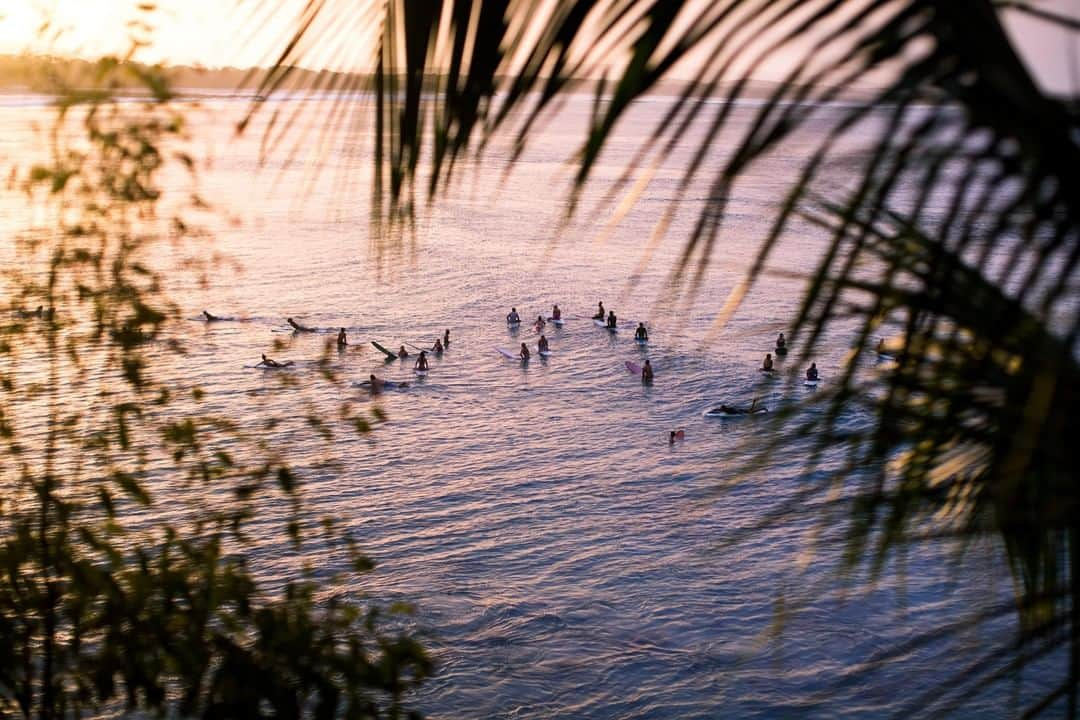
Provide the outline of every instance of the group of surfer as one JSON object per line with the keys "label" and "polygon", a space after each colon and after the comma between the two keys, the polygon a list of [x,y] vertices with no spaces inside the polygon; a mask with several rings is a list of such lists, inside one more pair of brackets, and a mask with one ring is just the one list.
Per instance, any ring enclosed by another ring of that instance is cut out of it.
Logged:
{"label": "group of surfer", "polygon": [[14,310],[15,316],[24,319],[37,319],[52,320],[55,316],[55,312],[53,308],[45,309],[43,305],[39,305],[35,310],[18,309]]}
{"label": "group of surfer", "polygon": [[[775,352],[778,356],[787,355],[787,350],[786,341],[783,331],[777,337],[775,348]],[[816,367],[816,363],[812,362],[810,367],[805,371],[805,380],[808,382],[817,382],[819,379],[819,373]],[[766,353],[761,369],[765,373],[772,373],[775,369],[772,353]]]}
{"label": "group of surfer", "polygon": [[[538,351],[542,356],[550,353],[549,341],[542,332],[546,325],[544,317],[539,314],[533,328],[541,334],[537,344]],[[605,321],[605,328],[613,329],[617,327],[617,317],[613,311],[606,311],[601,300],[598,304],[598,310],[592,319]],[[446,329],[442,338],[437,338],[429,351],[441,355],[450,344],[450,330]],[[718,410],[726,414],[749,414],[758,410],[756,398],[747,410],[721,404]],[[429,370],[428,350],[421,348],[413,369],[420,373],[425,373]],[[284,368],[293,365],[293,361],[276,361],[263,354],[258,366],[274,368]],[[654,377],[654,371],[650,361],[646,359],[640,370],[641,383],[652,384]],[[776,355],[787,355],[787,346],[785,337],[782,331],[776,339],[775,350]],[[642,344],[648,342],[648,331],[642,321],[635,330],[635,340]],[[290,317],[285,320],[297,332],[318,332],[318,329],[302,325]],[[776,371],[772,354],[767,352],[761,368],[762,372],[771,373]],[[806,382],[816,382],[820,379],[816,363],[812,363],[805,373]],[[342,348],[349,346],[346,331],[342,326],[337,334],[337,347]],[[381,380],[372,374],[368,383],[374,392],[385,386],[389,381]],[[506,316],[507,323],[513,325],[520,324],[521,318],[515,307]],[[531,354],[527,343],[521,342],[519,356],[523,362],[530,360]],[[562,315],[559,306],[554,304],[550,320],[561,325]],[[411,356],[403,343],[396,354],[402,360]],[[225,319],[203,310],[203,315],[208,322]],[[38,317],[44,317],[43,307],[39,307],[33,314]],[[408,383],[392,383],[393,386],[403,386]]]}

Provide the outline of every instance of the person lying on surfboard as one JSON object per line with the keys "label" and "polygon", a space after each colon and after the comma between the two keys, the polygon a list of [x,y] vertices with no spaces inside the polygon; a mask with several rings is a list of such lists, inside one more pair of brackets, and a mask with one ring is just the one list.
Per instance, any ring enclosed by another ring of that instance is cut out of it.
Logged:
{"label": "person lying on surfboard", "polygon": [[651,383],[653,380],[653,369],[649,360],[646,359],[641,371],[641,379],[643,383]]}
{"label": "person lying on surfboard", "polygon": [[282,368],[287,367],[293,364],[293,361],[289,361],[279,362],[269,358],[264,354],[262,354],[260,363],[256,363],[256,367],[261,366],[276,368]]}
{"label": "person lying on surfboard", "polygon": [[767,353],[764,359],[762,367],[762,371],[768,372],[772,372],[774,369],[774,364],[771,353]]}
{"label": "person lying on surfboard", "polygon": [[812,363],[810,367],[806,371],[806,381],[818,381],[820,376],[816,367],[816,363]]}
{"label": "person lying on surfboard", "polygon": [[293,327],[296,332],[316,332],[315,328],[308,327],[300,324],[296,322],[291,317],[287,319],[288,324]]}
{"label": "person lying on surfboard", "polygon": [[432,348],[432,351],[440,355],[445,349],[443,344],[439,338],[437,338]]}
{"label": "person lying on surfboard", "polygon": [[783,332],[780,332],[776,341],[775,346],[777,351],[786,350],[786,340]]}
{"label": "person lying on surfboard", "polygon": [[448,347],[450,343],[450,330],[446,328],[444,335],[442,343],[444,348]]}
{"label": "person lying on surfboard", "polygon": [[548,341],[544,335],[541,336],[538,342],[538,350],[540,353],[549,352],[549,345]]}
{"label": "person lying on surfboard", "polygon": [[202,314],[206,322],[211,322],[218,321],[222,320],[222,318],[211,314],[207,311],[203,309]]}
{"label": "person lying on surfboard", "polygon": [[641,341],[648,341],[648,335],[647,330],[643,322],[641,322],[635,332],[635,339]]}
{"label": "person lying on surfboard", "polygon": [[534,329],[539,332],[546,326],[546,322],[542,316],[538,316],[538,317],[534,324]]}
{"label": "person lying on surfboard", "polygon": [[409,354],[406,349],[404,345],[401,345],[398,352],[398,357],[403,359],[409,357]]}
{"label": "person lying on surfboard", "polygon": [[598,310],[597,314],[593,316],[593,319],[604,320],[606,313],[602,301],[598,303]]}
{"label": "person lying on surfboard", "polygon": [[519,315],[516,310],[516,308],[512,308],[511,312],[507,315],[506,319],[508,323],[518,323],[521,321]]}
{"label": "person lying on surfboard", "polygon": [[552,312],[552,315],[551,319],[555,321],[561,320],[561,311],[557,304],[554,304]]}
{"label": "person lying on surfboard", "polygon": [[337,346],[340,348],[347,346],[348,344],[345,328],[341,327],[339,331],[337,338]]}
{"label": "person lying on surfboard", "polygon": [[528,361],[530,358],[530,352],[526,344],[523,342],[520,349],[520,356],[522,361]]}
{"label": "person lying on surfboard", "polygon": [[428,365],[428,361],[426,355],[426,351],[421,351],[419,356],[414,366],[417,371],[427,371],[429,366]]}
{"label": "person lying on surfboard", "polygon": [[610,329],[616,328],[617,324],[617,319],[615,314],[613,311],[609,311],[606,322],[606,327]]}
{"label": "person lying on surfboard", "polygon": [[677,431],[671,430],[669,436],[669,444],[673,444],[677,441],[682,441],[685,437],[685,432],[682,430]]}

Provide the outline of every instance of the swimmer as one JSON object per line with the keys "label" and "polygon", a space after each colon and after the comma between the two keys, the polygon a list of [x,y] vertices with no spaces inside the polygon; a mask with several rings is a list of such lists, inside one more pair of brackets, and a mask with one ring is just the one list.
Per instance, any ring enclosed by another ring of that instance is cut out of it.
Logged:
{"label": "swimmer", "polygon": [[638,324],[639,325],[635,332],[635,339],[639,341],[648,341],[648,333],[646,328],[643,322]]}
{"label": "swimmer", "polygon": [[641,378],[642,382],[647,384],[652,383],[654,375],[650,361],[646,359],[641,371]]}
{"label": "swimmer", "polygon": [[617,319],[615,314],[613,311],[609,311],[606,322],[606,327],[610,329],[615,329],[617,325]]}
{"label": "swimmer", "polygon": [[444,331],[444,335],[442,343],[444,348],[448,348],[450,341],[450,331],[451,330],[447,329]]}
{"label": "swimmer", "polygon": [[538,316],[538,317],[534,324],[534,329],[538,332],[542,331],[546,325],[546,322],[542,316]]}
{"label": "swimmer", "polygon": [[520,323],[521,320],[516,308],[512,308],[511,312],[506,316],[507,323],[512,324]]}
{"label": "swimmer", "polygon": [[345,348],[348,344],[345,328],[341,327],[339,331],[337,338],[337,346],[340,348]]}
{"label": "swimmer", "polygon": [[523,362],[527,362],[530,358],[530,351],[525,343],[521,343],[520,353],[520,357]]}
{"label": "swimmer", "polygon": [[540,353],[549,352],[549,345],[548,340],[542,334],[538,342],[538,350]]}
{"label": "swimmer", "polygon": [[427,371],[429,368],[426,351],[421,351],[419,356],[414,366],[417,371]]}
{"label": "swimmer", "polygon": [[812,363],[810,367],[806,371],[806,381],[819,381],[819,373],[816,367],[816,363]]}
{"label": "swimmer", "polygon": [[778,351],[786,349],[786,340],[783,332],[780,332],[776,340],[775,346]]}
{"label": "swimmer", "polygon": [[398,358],[404,359],[410,356],[406,349],[404,345],[401,345],[397,354]]}
{"label": "swimmer", "polygon": [[774,369],[774,364],[771,353],[767,353],[763,361],[763,364],[761,370],[765,372],[772,372]]}
{"label": "swimmer", "polygon": [[432,351],[437,354],[441,354],[444,350],[444,346],[440,339],[437,338],[432,348]]}
{"label": "swimmer", "polygon": [[561,310],[556,303],[553,307],[551,320],[561,320]]}

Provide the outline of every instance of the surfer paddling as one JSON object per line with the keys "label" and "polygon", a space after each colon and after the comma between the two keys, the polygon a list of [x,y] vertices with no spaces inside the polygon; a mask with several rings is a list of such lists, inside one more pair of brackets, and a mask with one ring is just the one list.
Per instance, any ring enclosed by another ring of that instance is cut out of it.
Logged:
{"label": "surfer paddling", "polygon": [[291,360],[281,362],[268,358],[265,354],[261,354],[261,360],[256,365],[256,367],[262,366],[269,368],[283,368],[291,366],[295,363]]}
{"label": "surfer paddling", "polygon": [[316,328],[309,327],[298,323],[291,317],[287,319],[287,323],[293,328],[295,332],[316,332]]}

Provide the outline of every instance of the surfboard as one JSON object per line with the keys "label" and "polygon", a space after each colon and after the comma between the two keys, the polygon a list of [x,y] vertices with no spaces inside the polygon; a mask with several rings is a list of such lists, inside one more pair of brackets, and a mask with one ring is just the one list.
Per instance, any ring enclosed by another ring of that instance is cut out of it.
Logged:
{"label": "surfboard", "polygon": [[703,417],[726,418],[738,418],[767,413],[768,409],[764,407],[760,407],[750,412],[746,411],[730,413],[725,411],[720,408],[711,408],[703,413]]}
{"label": "surfboard", "polygon": [[618,331],[618,327],[612,328],[613,327],[608,327],[605,321],[598,320],[594,319],[594,323],[599,327],[609,331],[610,332],[614,333]]}
{"label": "surfboard", "polygon": [[290,369],[295,367],[295,362],[290,360],[283,362],[278,366],[261,364],[255,365],[243,365],[245,369],[276,370]]}
{"label": "surfboard", "polygon": [[428,370],[423,370],[415,368],[414,369],[414,373],[419,377],[426,377],[428,374]]}
{"label": "surfboard", "polygon": [[547,357],[552,356],[553,352],[549,350],[544,350],[546,351],[538,351],[538,354],[543,357]]}
{"label": "surfboard", "polygon": [[804,380],[803,385],[809,387],[816,387],[820,384],[820,379],[816,380]]}
{"label": "surfboard", "polygon": [[787,354],[788,350],[786,346],[784,347],[776,347],[773,353],[779,356],[783,356]]}
{"label": "surfboard", "polygon": [[509,351],[498,347],[493,348],[503,356],[508,359],[515,360],[520,360],[520,354],[514,354]]}
{"label": "surfboard", "polygon": [[373,346],[377,349],[382,352],[390,359],[396,359],[398,358],[397,354],[389,350],[380,344],[376,341],[371,341]]}
{"label": "surfboard", "polygon": [[767,369],[762,367],[763,368],[759,368],[759,372],[771,376],[774,372],[775,374],[775,368],[771,369]]}
{"label": "surfboard", "polygon": [[552,323],[557,327],[562,327],[565,323],[565,319],[557,319],[549,317],[548,321]]}
{"label": "surfboard", "polygon": [[649,340],[645,339],[641,339],[635,338],[635,343],[640,346],[644,346],[648,345]]}
{"label": "surfboard", "polygon": [[626,361],[624,364],[626,368],[629,373],[635,375],[640,376],[642,369],[642,367],[631,361]]}
{"label": "surfboard", "polygon": [[[384,380],[382,383],[382,389],[403,389],[409,386],[408,382],[401,382]],[[370,389],[372,384],[369,380],[362,381],[353,383],[353,387]]]}

